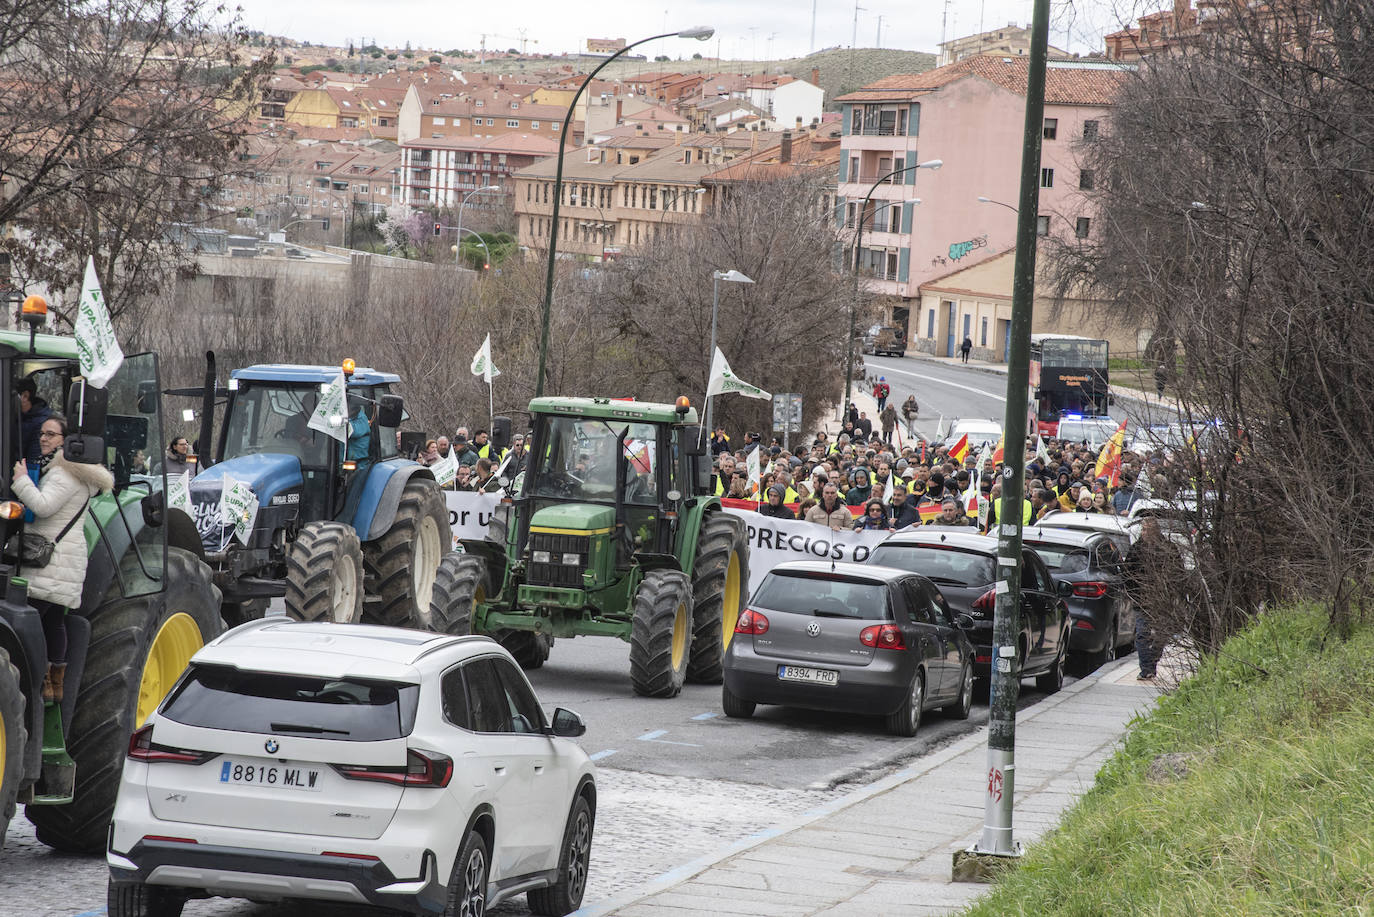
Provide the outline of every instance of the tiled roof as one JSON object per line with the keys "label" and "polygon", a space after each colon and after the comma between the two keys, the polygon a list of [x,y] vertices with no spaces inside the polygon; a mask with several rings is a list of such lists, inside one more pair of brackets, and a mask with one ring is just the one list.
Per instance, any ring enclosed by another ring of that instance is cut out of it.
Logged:
{"label": "tiled roof", "polygon": [[[1024,94],[1029,66],[1027,57],[1007,58],[991,56],[975,56],[946,66],[917,74],[899,74],[883,78],[836,100],[843,102],[872,102],[913,100],[959,80],[977,76],[1014,93]],[[1046,104],[1110,105],[1130,68],[1102,62],[1050,61],[1046,73]]]}
{"label": "tiled roof", "polygon": [[[405,148],[426,149],[446,149],[529,155],[555,155],[558,148],[557,141],[549,137],[519,133],[513,131],[490,137],[415,138],[404,143]],[[566,149],[571,153],[575,148],[570,146]]]}

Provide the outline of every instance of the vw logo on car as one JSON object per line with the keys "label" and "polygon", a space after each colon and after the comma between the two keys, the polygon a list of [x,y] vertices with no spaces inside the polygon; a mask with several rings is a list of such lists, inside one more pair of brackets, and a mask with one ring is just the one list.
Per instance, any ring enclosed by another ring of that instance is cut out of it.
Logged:
{"label": "vw logo on car", "polygon": [[813,621],[806,624],[806,633],[811,637],[816,637],[822,632],[818,622]]}

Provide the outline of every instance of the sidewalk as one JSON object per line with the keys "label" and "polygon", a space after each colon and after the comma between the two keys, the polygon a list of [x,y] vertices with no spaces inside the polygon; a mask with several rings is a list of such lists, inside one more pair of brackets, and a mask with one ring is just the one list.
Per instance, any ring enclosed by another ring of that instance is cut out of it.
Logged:
{"label": "sidewalk", "polygon": [[[952,855],[980,839],[984,813],[987,727],[983,727],[884,779],[838,799],[777,828],[743,840],[638,887],[577,911],[579,917],[686,917],[712,915],[783,917],[810,915],[941,915],[954,913],[987,890],[985,885],[951,883]],[[1017,721],[1014,824],[1016,841],[1030,844],[1051,829],[1082,792],[1089,788],[1134,716],[1151,708],[1159,688],[1137,683],[1134,655],[1110,664],[1021,713]]]}

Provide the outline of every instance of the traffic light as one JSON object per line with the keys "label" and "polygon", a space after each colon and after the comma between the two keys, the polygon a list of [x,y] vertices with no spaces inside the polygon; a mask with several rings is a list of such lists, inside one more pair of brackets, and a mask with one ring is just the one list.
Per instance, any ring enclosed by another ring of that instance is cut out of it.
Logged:
{"label": "traffic light", "polygon": [[442,224],[439,222],[434,222],[434,236],[437,237],[441,235],[442,229]]}

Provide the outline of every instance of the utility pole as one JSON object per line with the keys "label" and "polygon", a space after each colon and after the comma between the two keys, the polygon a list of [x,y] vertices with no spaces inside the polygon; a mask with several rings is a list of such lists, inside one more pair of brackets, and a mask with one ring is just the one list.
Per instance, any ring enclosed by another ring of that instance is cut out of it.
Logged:
{"label": "utility pole", "polygon": [[947,34],[949,7],[952,0],[945,0],[942,15],[941,52],[944,53],[944,46],[947,41]]}
{"label": "utility pole", "polygon": [[884,16],[880,13],[877,17],[877,26],[875,42],[875,47],[881,48],[881,35],[882,23]]}
{"label": "utility pole", "polygon": [[816,19],[817,15],[817,6],[818,0],[813,0],[809,49],[809,53],[815,53],[816,48],[815,45]]}
{"label": "utility pole", "polygon": [[954,854],[953,875],[954,881],[984,881],[1021,856],[1021,847],[1013,838],[1016,704],[1020,675],[1017,645],[1021,596],[1022,515],[1030,344],[1037,243],[1039,180],[1043,128],[1049,10],[1049,0],[1035,0],[1027,87],[1013,284],[1004,432],[1007,445],[1002,482],[1003,511],[998,513],[998,574],[995,595],[988,743],[988,769],[985,779],[985,823],[980,841],[974,847]]}
{"label": "utility pole", "polygon": [[856,49],[857,47],[857,24],[859,11],[867,9],[859,6],[856,1],[854,9],[853,26],[851,45],[851,50]]}

